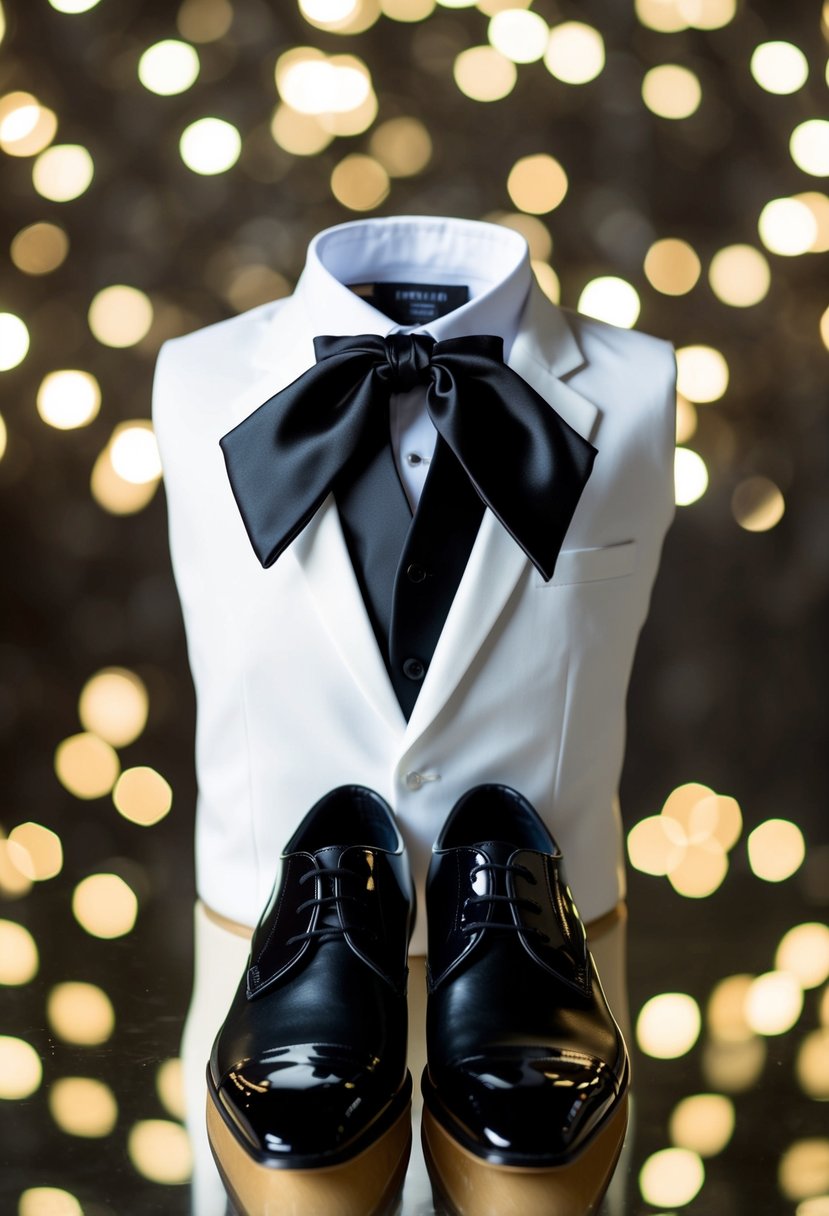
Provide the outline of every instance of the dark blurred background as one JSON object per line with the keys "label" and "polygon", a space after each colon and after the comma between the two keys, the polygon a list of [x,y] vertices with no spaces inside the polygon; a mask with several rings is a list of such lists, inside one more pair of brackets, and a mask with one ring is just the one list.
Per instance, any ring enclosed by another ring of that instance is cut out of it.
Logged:
{"label": "dark blurred background", "polygon": [[191,977],[194,699],[168,554],[163,486],[150,421],[153,366],[160,342],[292,291],[309,239],[321,228],[362,215],[421,213],[490,219],[527,236],[540,282],[554,301],[673,340],[679,361],[677,509],[633,675],[622,805],[629,834],[632,1012],[636,1026],[638,1128],[628,1182],[629,1213],[818,1216],[829,1214],[829,840],[826,829],[826,605],[829,588],[829,438],[826,373],[829,338],[829,124],[826,120],[829,4],[734,0],[442,0],[185,0],[182,5],[134,0],[4,0],[0,8],[0,473],[3,631],[0,640],[0,732],[5,752],[0,828],[0,1209],[11,1216],[134,1216],[187,1212],[189,1165],[177,1054]]}

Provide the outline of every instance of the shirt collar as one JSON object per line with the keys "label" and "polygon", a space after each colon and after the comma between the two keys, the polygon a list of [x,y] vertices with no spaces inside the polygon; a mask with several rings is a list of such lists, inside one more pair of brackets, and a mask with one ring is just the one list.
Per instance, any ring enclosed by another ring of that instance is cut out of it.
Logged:
{"label": "shirt collar", "polygon": [[[318,233],[309,244],[306,263],[294,295],[303,301],[314,334],[346,334],[371,333],[383,336],[403,329],[407,332],[427,332],[437,340],[476,334],[496,334],[504,339],[504,354],[507,359],[532,280],[528,246],[522,235],[501,225],[455,218],[405,216],[371,218],[338,225]],[[403,327],[349,289],[349,284],[374,281],[394,281],[469,286],[469,302],[423,325]]]}

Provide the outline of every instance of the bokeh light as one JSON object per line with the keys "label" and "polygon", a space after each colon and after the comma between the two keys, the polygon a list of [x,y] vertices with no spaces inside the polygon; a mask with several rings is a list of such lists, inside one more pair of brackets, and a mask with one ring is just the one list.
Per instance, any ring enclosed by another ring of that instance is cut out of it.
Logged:
{"label": "bokeh light", "polygon": [[761,532],[768,531],[779,523],[785,513],[785,501],[779,488],[768,478],[757,475],[745,479],[736,486],[732,496],[732,512],[737,523],[746,530],[752,532]]}
{"label": "bokeh light", "polygon": [[144,826],[150,826],[156,824],[168,814],[172,806],[173,794],[170,785],[162,776],[149,766],[138,766],[123,770],[113,789],[113,801],[116,808],[123,817],[131,822]]}
{"label": "bokeh light", "polygon": [[52,986],[47,1002],[47,1017],[52,1030],[59,1038],[68,1043],[87,1046],[95,1046],[106,1042],[112,1035],[115,1024],[115,1013],[109,997],[99,986],[81,981],[65,981]]}
{"label": "bokeh light", "polygon": [[97,340],[107,346],[117,348],[133,346],[142,340],[148,332],[153,320],[153,308],[150,299],[143,291],[131,286],[119,284],[107,287],[98,292],[93,299],[88,312],[88,321],[90,329]]}
{"label": "bokeh light", "polygon": [[515,206],[521,210],[535,215],[547,213],[559,206],[567,193],[568,185],[567,175],[558,161],[547,153],[540,153],[520,158],[511,168],[507,181],[507,190]]}
{"label": "bokeh light", "polygon": [[421,172],[429,163],[432,153],[432,141],[427,129],[418,119],[407,117],[398,117],[386,121],[378,126],[372,133],[370,141],[370,152],[391,177],[407,177]]}
{"label": "bokeh light", "polygon": [[34,1048],[27,1042],[14,1036],[0,1035],[0,1099],[11,1101],[26,1099],[39,1088],[42,1078],[42,1067],[40,1058]]}
{"label": "bokeh light", "polygon": [[127,482],[138,485],[155,482],[161,477],[162,470],[159,452],[151,422],[143,419],[121,422],[113,432],[109,445],[112,465],[117,475]]}
{"label": "bokeh light", "polygon": [[751,73],[757,83],[767,92],[780,95],[790,94],[802,88],[806,82],[809,73],[808,62],[803,52],[793,44],[783,41],[769,41],[757,46],[751,56],[750,67]]}
{"label": "bokeh light", "polygon": [[700,843],[686,845],[681,861],[670,870],[667,876],[672,887],[680,894],[688,898],[703,898],[709,896],[720,887],[726,876],[728,869],[728,858],[722,846],[715,839],[709,839]]}
{"label": "bokeh light", "polygon": [[390,188],[389,176],[385,168],[375,158],[361,154],[350,154],[337,164],[331,174],[331,189],[334,196],[341,204],[351,210],[362,212],[373,210],[381,204],[388,195]]}
{"label": "bokeh light", "polygon": [[807,204],[797,198],[778,198],[770,201],[763,207],[758,220],[758,231],[763,244],[772,252],[782,256],[798,256],[809,252],[818,237],[818,226],[816,218]]}
{"label": "bokeh light", "polygon": [[559,304],[561,295],[561,285],[557,274],[549,264],[539,260],[532,260],[531,266],[540,288],[551,302]]}
{"label": "bokeh light", "polygon": [[190,44],[174,39],[165,39],[148,48],[141,56],[138,66],[138,78],[147,90],[159,95],[166,96],[182,93],[194,84],[199,74],[200,63],[197,51]]}
{"label": "bokeh light", "polygon": [[687,1149],[677,1147],[662,1150],[653,1154],[646,1159],[639,1173],[639,1185],[643,1198],[651,1205],[664,1208],[685,1206],[693,1200],[700,1190],[705,1180],[704,1166],[699,1155]]}
{"label": "bokeh light", "polygon": [[768,293],[771,281],[771,271],[767,260],[761,251],[750,245],[738,244],[721,249],[712,258],[709,269],[709,281],[714,294],[724,303],[734,307],[750,307],[762,301]]}
{"label": "bokeh light", "polygon": [[25,157],[37,155],[51,143],[57,130],[57,118],[53,111],[41,105],[34,95],[24,92],[14,92],[0,98],[0,147],[7,155]]}
{"label": "bokeh light", "polygon": [[63,867],[63,851],[60,838],[55,832],[38,823],[29,821],[16,826],[9,834],[7,844],[9,855],[17,869],[33,882],[49,880],[57,876]]}
{"label": "bokeh light", "polygon": [[58,1127],[67,1134],[85,1138],[100,1138],[110,1135],[118,1119],[118,1106],[114,1095],[108,1085],[97,1079],[85,1077],[64,1077],[56,1080],[48,1090],[48,1104],[51,1115]]}
{"label": "bokeh light", "polygon": [[0,829],[0,893],[8,900],[20,898],[28,893],[32,886],[32,881],[17,866],[14,859],[14,850],[10,850],[8,840]]}
{"label": "bokeh light", "polygon": [[604,41],[599,31],[592,26],[576,21],[567,21],[557,25],[550,31],[549,40],[544,57],[544,64],[551,75],[568,84],[582,85],[594,79],[601,73],[605,63],[605,52]]}
{"label": "bokeh light", "polygon": [[146,686],[137,674],[125,668],[113,667],[100,670],[86,682],[80,695],[78,710],[81,722],[86,730],[93,733],[114,747],[123,747],[136,740],[145,728],[149,709],[149,701]]}
{"label": "bokeh light", "polygon": [[638,318],[641,306],[641,302],[637,291],[629,282],[616,276],[599,276],[589,281],[582,290],[577,305],[578,311],[588,316],[625,328],[632,328]]}
{"label": "bokeh light", "polygon": [[[121,433],[139,428],[147,429],[151,425],[141,420],[135,422],[119,424],[94,464],[90,480],[90,487],[93,498],[104,510],[115,515],[127,515],[143,509],[152,499],[160,482],[158,475],[143,481],[123,476],[113,465],[113,442]],[[154,468],[158,468],[158,459],[150,445],[143,439],[136,444],[129,442],[121,449],[122,467],[133,470],[134,474],[151,473]],[[130,455],[136,454],[138,459],[133,466]]]}
{"label": "bokeh light", "polygon": [[786,971],[772,971],[761,975],[752,980],[746,995],[745,1013],[748,1025],[755,1033],[770,1036],[783,1034],[792,1028],[800,1016],[803,1006],[803,990],[796,976]]}
{"label": "bokeh light", "polygon": [[814,176],[829,176],[829,120],[816,118],[807,120],[797,126],[792,133],[789,145],[791,156],[797,166],[804,172]]}
{"label": "bokeh light", "polygon": [[81,732],[63,740],[56,749],[54,763],[57,776],[62,785],[77,798],[84,799],[99,798],[111,792],[120,770],[120,762],[116,753],[110,744],[92,732]]}
{"label": "bokeh light", "polygon": [[459,90],[471,99],[480,102],[493,102],[503,99],[514,89],[517,79],[517,71],[514,62],[489,45],[470,47],[456,57],[453,69],[454,80]]}
{"label": "bokeh light", "polygon": [[37,946],[30,932],[22,924],[4,919],[0,919],[0,985],[9,986],[19,986],[27,983],[34,978],[38,971],[39,957]]}
{"label": "bokeh light", "polygon": [[775,956],[775,967],[779,970],[787,971],[795,975],[801,986],[806,989],[817,988],[829,979],[829,926],[819,922],[807,922],[794,927],[782,937]]}
{"label": "bokeh light", "polygon": [[159,1065],[156,1075],[156,1090],[160,1100],[169,1114],[181,1121],[185,1120],[186,1104],[182,1059],[172,1058],[166,1060]]}
{"label": "bokeh light", "polygon": [[778,1181],[780,1189],[786,1198],[794,1201],[820,1195],[829,1191],[829,1139],[822,1137],[813,1137],[799,1140],[790,1145],[783,1154],[780,1160],[778,1172]]}
{"label": "bokeh light", "polygon": [[30,341],[28,328],[21,318],[14,314],[6,312],[0,312],[0,371],[10,370],[20,364],[26,356],[29,349]]}
{"label": "bokeh light", "polygon": [[729,370],[727,362],[722,352],[710,346],[697,344],[678,348],[676,352],[677,368],[677,388],[686,398],[695,403],[709,403],[719,400],[726,392],[729,381]]}
{"label": "bokeh light", "polygon": [[60,1188],[48,1187],[32,1187],[24,1190],[21,1194],[17,1210],[17,1216],[84,1216],[80,1203],[74,1195]]}
{"label": "bokeh light", "polygon": [[748,1092],[758,1083],[766,1063],[768,1053],[765,1039],[753,1035],[742,1041],[709,1041],[704,1044],[701,1059],[703,1075],[708,1085],[727,1093],[736,1094]]}
{"label": "bokeh light", "polygon": [[189,1180],[192,1170],[192,1155],[189,1138],[183,1127],[178,1124],[165,1120],[150,1119],[138,1122],[130,1130],[127,1146],[128,1155],[135,1169],[143,1176],[155,1182],[171,1185],[181,1184]]}
{"label": "bokeh light", "polygon": [[632,865],[641,872],[656,876],[666,875],[679,864],[685,853],[686,837],[680,826],[673,820],[666,816],[658,815],[647,817],[636,824],[629,832],[627,840],[628,853]]}
{"label": "bokeh light", "polygon": [[179,147],[180,155],[184,164],[195,173],[206,176],[227,172],[237,161],[241,152],[241,135],[233,124],[217,117],[208,116],[197,120],[186,127],[180,136]]}
{"label": "bokeh light", "polygon": [[701,87],[697,76],[689,69],[677,64],[665,64],[650,69],[645,75],[642,85],[642,96],[646,106],[657,116],[673,120],[678,120],[686,118],[693,114],[699,107],[702,97]]}
{"label": "bokeh light", "polygon": [[804,203],[813,214],[817,227],[817,234],[808,251],[812,253],[829,252],[829,196],[819,191],[812,191],[797,192],[793,197],[797,201]]}
{"label": "bokeh light", "polygon": [[698,281],[701,270],[700,260],[695,250],[687,241],[676,238],[663,238],[650,246],[644,261],[644,271],[649,281],[654,288],[664,294],[674,296],[681,296],[691,291]]}
{"label": "bokeh light", "polygon": [[230,0],[184,0],[179,6],[175,18],[178,31],[183,38],[198,43],[209,43],[218,41],[227,34],[233,21],[235,13]]}
{"label": "bokeh light", "polygon": [[94,173],[94,164],[89,151],[80,144],[52,145],[39,154],[33,165],[32,175],[35,189],[42,197],[55,202],[68,202],[81,196],[90,186]]}
{"label": "bokeh light", "polygon": [[15,266],[24,273],[32,275],[41,275],[50,273],[57,269],[65,260],[69,250],[69,240],[65,231],[57,224],[39,221],[26,226],[15,235],[10,246],[10,256]]}
{"label": "bokeh light", "polygon": [[749,863],[754,874],[767,882],[780,882],[786,880],[800,868],[805,856],[805,842],[799,827],[791,821],[775,818],[766,821],[757,826],[750,834],[747,841]]}
{"label": "bokeh light", "polygon": [[299,0],[300,12],[307,22],[317,28],[340,34],[354,34],[362,32],[371,27],[381,14],[378,0]]}
{"label": "bokeh light", "polygon": [[276,143],[287,152],[299,156],[315,156],[327,146],[335,136],[321,125],[317,115],[303,114],[282,101],[275,109],[271,123],[271,133]]}
{"label": "bokeh light", "polygon": [[423,21],[431,15],[436,6],[436,0],[380,0],[380,9],[385,16],[393,20],[406,23],[411,23]]}
{"label": "bokeh light", "polygon": [[42,379],[37,395],[37,410],[43,421],[57,429],[66,430],[88,425],[99,413],[101,401],[101,392],[99,383],[91,373],[76,368],[50,372]]}
{"label": "bokeh light", "polygon": [[711,993],[706,1009],[706,1021],[710,1035],[716,1041],[727,1043],[741,1043],[752,1039],[754,1033],[749,1024],[746,1015],[746,1003],[749,991],[755,977],[749,974],[738,974],[725,977],[717,983]]}
{"label": "bokeh light", "polygon": [[662,33],[669,33],[678,32],[688,28],[689,23],[682,13],[677,0],[635,0],[634,6],[637,18],[646,27]]}
{"label": "bokeh light", "polygon": [[729,23],[735,18],[737,11],[737,0],[675,0],[678,11],[687,22],[688,26],[699,29],[708,30],[720,29]]}
{"label": "bokeh light", "polygon": [[647,1055],[660,1059],[675,1059],[688,1053],[697,1041],[701,1027],[701,1017],[699,1007],[693,997],[685,993],[667,992],[652,997],[642,1007],[636,1023],[636,1039],[641,1050]]}
{"label": "bokeh light", "polygon": [[493,47],[515,63],[532,63],[542,58],[548,45],[549,29],[545,20],[541,15],[527,9],[509,8],[495,14],[490,21],[488,29],[488,38]]}
{"label": "bokeh light", "polygon": [[103,939],[111,939],[127,935],[134,926],[138,910],[137,897],[130,887],[117,875],[109,873],[99,873],[88,876],[76,885],[72,898],[72,912],[83,929],[92,936]]}
{"label": "bokeh light", "polygon": [[675,453],[675,467],[674,471],[675,489],[675,501],[678,506],[688,506],[699,500],[704,495],[709,483],[708,470],[704,460],[695,450],[683,447],[677,447]]}
{"label": "bokeh light", "polygon": [[803,1040],[798,1051],[796,1063],[796,1074],[799,1085],[805,1094],[814,1100],[824,1102],[829,1101],[829,1028],[821,1027],[808,1033]]}
{"label": "bokeh light", "polygon": [[681,1100],[673,1110],[669,1123],[669,1133],[674,1145],[693,1151],[703,1158],[713,1156],[721,1152],[731,1139],[735,1124],[735,1110],[733,1102],[724,1095],[707,1093],[693,1095]]}
{"label": "bokeh light", "polygon": [[50,6],[57,11],[66,14],[75,15],[84,13],[95,7],[101,0],[49,0]]}
{"label": "bokeh light", "polygon": [[279,57],[275,71],[276,84],[280,95],[286,103],[299,112],[310,114],[343,114],[357,110],[366,102],[372,92],[371,76],[365,63],[354,55],[338,55],[328,56],[314,48],[294,48]]}

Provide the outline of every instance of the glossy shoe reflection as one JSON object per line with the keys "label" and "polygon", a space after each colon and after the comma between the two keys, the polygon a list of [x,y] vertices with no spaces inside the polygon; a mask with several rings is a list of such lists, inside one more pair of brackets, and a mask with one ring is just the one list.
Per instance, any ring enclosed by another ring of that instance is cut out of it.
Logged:
{"label": "glossy shoe reflection", "polygon": [[349,785],[330,792],[310,811],[286,847],[270,901],[253,935],[248,966],[215,1042],[208,1067],[207,1125],[211,1148],[238,1216],[389,1216],[396,1208],[410,1152],[411,1077],[406,1067],[407,1025],[407,949],[414,918],[414,898],[406,855],[389,807],[379,796],[363,787]]}
{"label": "glossy shoe reflection", "polygon": [[429,937],[427,1028],[427,1064],[422,1081],[424,1104],[422,1132],[427,1163],[442,1209],[456,1216],[584,1216],[597,1210],[620,1153],[627,1122],[628,1056],[623,1037],[609,1009],[567,884],[560,852],[534,808],[513,789],[490,785],[471,790],[457,803],[434,847],[427,885]]}

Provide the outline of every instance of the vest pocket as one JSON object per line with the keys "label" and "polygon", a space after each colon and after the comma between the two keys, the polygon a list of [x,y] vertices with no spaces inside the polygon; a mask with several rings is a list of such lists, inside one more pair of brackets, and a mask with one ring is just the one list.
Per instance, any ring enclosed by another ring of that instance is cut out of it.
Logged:
{"label": "vest pocket", "polygon": [[534,578],[535,585],[542,588],[622,577],[631,574],[635,567],[637,542],[633,539],[609,545],[591,548],[562,550],[558,556],[553,577],[548,583],[536,572]]}

